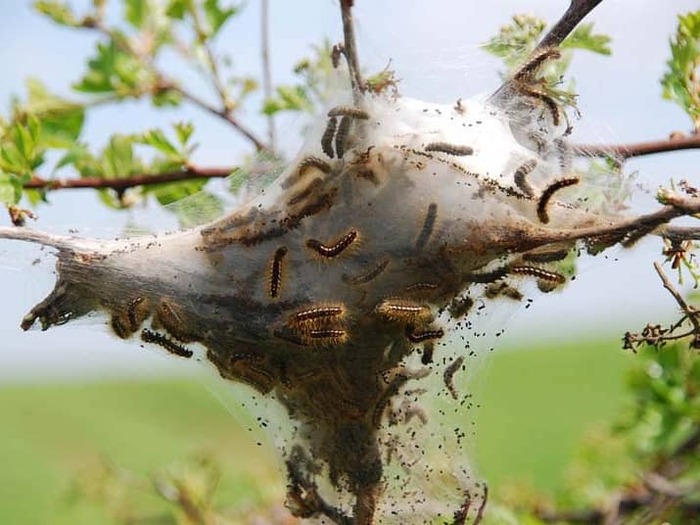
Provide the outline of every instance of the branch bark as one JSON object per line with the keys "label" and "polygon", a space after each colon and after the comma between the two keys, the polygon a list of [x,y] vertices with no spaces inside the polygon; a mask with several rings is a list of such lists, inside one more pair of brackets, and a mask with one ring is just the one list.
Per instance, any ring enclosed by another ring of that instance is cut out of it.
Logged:
{"label": "branch bark", "polygon": [[694,149],[700,149],[700,134],[694,134],[686,136],[626,144],[587,144],[573,145],[572,149],[575,154],[581,156],[589,156],[598,157],[611,156],[621,160],[625,160],[629,158],[654,154],[674,151]]}
{"label": "branch bark", "polygon": [[52,191],[67,189],[91,189],[108,188],[121,191],[134,187],[143,185],[167,183],[204,178],[224,178],[229,176],[236,168],[228,167],[203,167],[189,166],[182,170],[157,174],[148,174],[138,175],[127,178],[105,178],[91,177],[71,179],[47,179],[37,176],[32,177],[30,181],[24,184],[24,189],[41,189]]}

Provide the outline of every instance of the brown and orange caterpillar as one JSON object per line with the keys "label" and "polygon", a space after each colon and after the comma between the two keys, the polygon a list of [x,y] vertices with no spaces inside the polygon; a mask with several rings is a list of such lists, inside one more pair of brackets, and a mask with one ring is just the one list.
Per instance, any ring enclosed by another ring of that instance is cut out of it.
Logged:
{"label": "brown and orange caterpillar", "polygon": [[270,297],[274,298],[278,297],[281,288],[282,280],[282,267],[284,258],[289,250],[283,246],[278,248],[274,253],[270,269],[269,292]]}
{"label": "brown and orange caterpillar", "polygon": [[375,311],[381,316],[390,321],[409,322],[430,322],[432,319],[432,313],[430,308],[426,305],[403,299],[394,298],[384,300],[375,307]]}
{"label": "brown and orange caterpillar", "polygon": [[315,239],[311,239],[306,242],[306,246],[316,252],[320,255],[327,258],[332,258],[338,256],[356,240],[358,236],[358,232],[354,230],[351,230],[332,245],[328,246]]}
{"label": "brown and orange caterpillar", "polygon": [[331,305],[325,306],[321,305],[301,310],[289,316],[287,321],[289,326],[298,326],[307,323],[314,323],[329,319],[338,318],[344,316],[345,311],[343,305]]}
{"label": "brown and orange caterpillar", "polygon": [[565,178],[555,181],[544,190],[538,201],[537,208],[537,214],[540,221],[546,225],[549,221],[549,217],[547,211],[548,204],[552,196],[558,191],[564,188],[577,184],[579,181],[579,177],[571,177],[569,178]]}
{"label": "brown and orange caterpillar", "polygon": [[323,181],[319,177],[315,178],[305,187],[293,194],[288,201],[288,206],[294,206],[303,201],[307,199],[319,189],[323,185]]}
{"label": "brown and orange caterpillar", "polygon": [[186,358],[191,358],[194,352],[170,339],[166,335],[144,328],[141,333],[141,338],[144,342],[156,344],[162,347],[172,354]]}
{"label": "brown and orange caterpillar", "polygon": [[533,159],[521,165],[514,173],[514,182],[526,197],[534,197],[534,190],[527,180],[527,176],[536,168],[537,162]]}
{"label": "brown and orange caterpillar", "polygon": [[558,60],[561,56],[561,52],[556,48],[545,48],[537,53],[521,66],[514,76],[514,80],[522,82],[529,82],[533,74],[535,74],[544,63],[550,60]]}
{"label": "brown and orange caterpillar", "polygon": [[375,266],[366,272],[355,276],[351,276],[347,274],[342,274],[342,279],[345,284],[356,285],[368,283],[377,277],[386,269],[390,262],[390,259],[384,259]]}
{"label": "brown and orange caterpillar", "polygon": [[561,111],[557,102],[549,95],[543,91],[534,87],[527,85],[518,85],[518,90],[524,95],[539,100],[546,106],[550,113],[554,126],[559,126],[561,119]]}
{"label": "brown and orange caterpillar", "polygon": [[309,331],[308,336],[310,338],[316,343],[323,344],[339,344],[345,341],[347,335],[345,330],[337,329],[317,329]]}
{"label": "brown and orange caterpillar", "polygon": [[433,231],[437,215],[437,203],[431,203],[428,208],[427,214],[425,218],[423,226],[419,235],[416,241],[416,249],[422,250],[426,245]]}
{"label": "brown and orange caterpillar", "polygon": [[472,147],[464,145],[458,145],[445,142],[433,142],[427,144],[424,149],[427,152],[437,152],[444,153],[455,156],[465,156],[472,155],[474,151]]}
{"label": "brown and orange caterpillar", "polygon": [[428,282],[415,283],[417,284],[410,285],[404,288],[404,293],[408,295],[415,296],[422,296],[431,295],[439,289],[441,285],[437,284]]}

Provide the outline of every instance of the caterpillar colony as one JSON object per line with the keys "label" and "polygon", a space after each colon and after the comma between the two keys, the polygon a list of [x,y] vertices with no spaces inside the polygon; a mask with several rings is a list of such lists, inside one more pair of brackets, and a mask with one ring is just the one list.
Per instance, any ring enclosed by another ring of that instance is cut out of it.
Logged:
{"label": "caterpillar colony", "polygon": [[[557,263],[579,250],[594,247],[596,252],[621,241],[627,218],[606,206],[590,207],[574,196],[580,184],[566,147],[567,122],[561,104],[541,90],[541,68],[559,56],[556,46],[586,13],[576,13],[573,5],[521,68],[490,97],[441,105],[400,97],[392,90],[372,94],[359,83],[349,58],[351,85],[345,100],[329,110],[324,121],[280,177],[259,196],[231,214],[203,226],[165,235],[108,240],[52,235],[21,227],[0,229],[0,237],[37,243],[57,249],[57,278],[54,290],[25,316],[20,327],[62,325],[94,311],[106,312],[112,331],[120,338],[142,340],[186,359],[199,347],[226,380],[244,383],[280,404],[295,426],[292,440],[283,447],[288,478],[286,505],[295,516],[321,523],[368,525],[378,523],[475,523],[481,520],[487,485],[475,480],[460,453],[466,433],[433,413],[421,404],[426,395],[437,398],[442,412],[459,410],[465,403],[454,381],[468,364],[468,356],[440,343],[458,319],[474,315],[473,305],[490,297],[522,298],[521,283],[534,282],[544,291],[566,284]],[[347,33],[343,54],[353,56]]]}

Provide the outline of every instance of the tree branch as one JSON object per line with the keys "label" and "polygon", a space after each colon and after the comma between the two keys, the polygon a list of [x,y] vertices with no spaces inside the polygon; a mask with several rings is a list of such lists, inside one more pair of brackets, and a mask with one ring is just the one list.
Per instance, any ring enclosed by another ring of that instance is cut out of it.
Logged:
{"label": "tree branch", "polygon": [[559,20],[545,36],[535,49],[533,53],[546,48],[559,46],[583,19],[599,4],[604,0],[571,0],[570,6],[564,14]]}
{"label": "tree branch", "polygon": [[130,188],[143,185],[158,184],[205,178],[224,178],[230,175],[236,168],[226,167],[205,167],[188,166],[182,170],[155,174],[148,174],[138,175],[127,178],[106,178],[92,177],[69,179],[47,179],[37,176],[32,177],[30,181],[24,184],[24,189],[41,189],[52,191],[67,189],[90,189],[109,188],[120,191]]}
{"label": "tree branch", "polygon": [[348,65],[354,100],[355,104],[359,102],[359,97],[364,88],[364,83],[361,73],[354,32],[353,18],[351,11],[354,4],[354,0],[340,0],[341,17],[343,22],[344,42],[343,52],[346,58]]}
{"label": "tree branch", "polygon": [[700,149],[700,133],[681,137],[626,144],[601,145],[587,144],[575,145],[571,147],[575,154],[581,156],[588,156],[599,157],[610,156],[623,160],[634,157],[681,150],[696,149]]}

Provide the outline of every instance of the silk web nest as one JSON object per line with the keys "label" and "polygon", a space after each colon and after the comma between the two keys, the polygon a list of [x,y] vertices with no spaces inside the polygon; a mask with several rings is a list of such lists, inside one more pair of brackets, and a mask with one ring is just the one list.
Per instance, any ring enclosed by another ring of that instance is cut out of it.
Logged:
{"label": "silk web nest", "polygon": [[[291,164],[262,194],[230,215],[200,227],[165,235],[108,240],[51,235],[23,228],[1,229],[0,237],[40,243],[57,249],[57,280],[54,290],[22,319],[23,330],[38,322],[44,330],[98,311],[106,313],[112,331],[120,338],[142,340],[183,358],[200,356],[214,365],[224,379],[245,384],[283,407],[292,429],[282,444],[288,478],[287,505],[294,515],[324,523],[432,523],[440,517],[458,524],[480,519],[486,497],[485,485],[474,478],[464,451],[470,434],[456,423],[470,401],[455,381],[475,355],[457,344],[444,345],[448,329],[471,324],[479,305],[491,299],[522,300],[521,284],[533,281],[544,292],[566,285],[571,258],[584,248],[594,253],[621,240],[618,228],[625,220],[613,202],[587,198],[597,189],[586,186],[574,169],[565,137],[569,125],[563,105],[544,89],[540,69],[560,55],[554,47],[541,47],[494,96],[440,105],[402,97],[391,89],[376,93],[355,89],[329,110]],[[608,237],[590,234],[610,230]]]}

